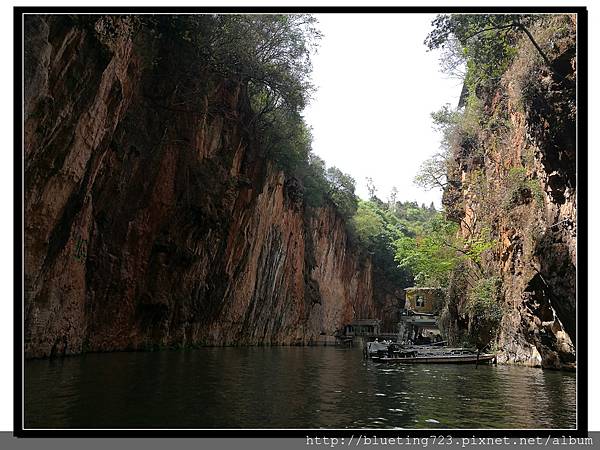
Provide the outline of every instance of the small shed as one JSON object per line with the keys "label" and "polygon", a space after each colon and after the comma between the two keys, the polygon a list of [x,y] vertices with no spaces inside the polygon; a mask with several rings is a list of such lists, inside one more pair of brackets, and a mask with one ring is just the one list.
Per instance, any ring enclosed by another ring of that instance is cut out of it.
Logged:
{"label": "small shed", "polygon": [[344,327],[344,334],[348,336],[361,336],[380,335],[381,321],[377,319],[358,319],[349,324]]}

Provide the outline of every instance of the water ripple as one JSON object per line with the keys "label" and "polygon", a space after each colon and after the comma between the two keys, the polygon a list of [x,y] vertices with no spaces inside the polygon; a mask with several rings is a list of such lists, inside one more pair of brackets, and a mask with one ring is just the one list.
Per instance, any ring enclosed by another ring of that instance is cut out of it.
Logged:
{"label": "water ripple", "polygon": [[363,361],[360,349],[278,347],[258,348],[215,348],[147,353],[92,354],[52,361],[42,360],[27,361],[25,365],[25,418],[27,427],[62,428],[148,427],[183,428],[361,428],[573,428],[575,424],[575,374],[521,367],[452,365],[424,366],[375,364]]}

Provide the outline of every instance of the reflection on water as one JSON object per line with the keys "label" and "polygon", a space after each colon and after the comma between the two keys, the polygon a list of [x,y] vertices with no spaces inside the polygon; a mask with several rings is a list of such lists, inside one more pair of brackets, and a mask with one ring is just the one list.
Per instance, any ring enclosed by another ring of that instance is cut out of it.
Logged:
{"label": "reflection on water", "polygon": [[328,347],[261,347],[255,348],[216,348],[150,353],[91,354],[57,360],[27,360],[25,367],[25,427],[32,428],[344,428],[575,428],[575,374],[509,366],[427,365],[379,364],[363,361],[360,350]]}

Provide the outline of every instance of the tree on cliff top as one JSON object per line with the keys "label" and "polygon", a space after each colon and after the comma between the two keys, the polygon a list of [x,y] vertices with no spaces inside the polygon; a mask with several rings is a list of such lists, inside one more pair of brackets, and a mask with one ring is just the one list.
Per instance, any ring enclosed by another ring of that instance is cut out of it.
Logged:
{"label": "tree on cliff top", "polygon": [[[251,122],[252,130],[265,155],[288,175],[302,181],[305,205],[312,207],[320,207],[326,198],[332,202],[340,214],[349,223],[357,208],[354,178],[334,167],[327,168],[323,160],[312,153],[312,140],[311,131],[302,117],[302,111],[308,103],[312,90],[310,79],[312,68],[310,55],[316,48],[321,35],[316,27],[317,19],[309,14],[228,14],[224,15],[197,15],[153,16],[143,19],[147,27],[156,31],[157,35],[174,39],[178,45],[194,49],[197,57],[186,69],[189,73],[211,70],[221,78],[236,81],[246,88],[253,114]],[[189,95],[190,101],[198,101],[198,97]]]}
{"label": "tree on cliff top", "polygon": [[[532,44],[547,66],[552,69],[549,59],[529,31],[529,27],[535,22],[541,19],[543,15],[521,14],[440,14],[432,22],[433,29],[426,38],[424,43],[430,49],[444,49],[443,59],[450,61],[460,60],[460,47],[467,66],[466,80],[467,84],[475,85],[497,80],[505,71],[516,52],[515,46],[519,34],[524,34]],[[452,71],[459,63],[445,64]]]}
{"label": "tree on cliff top", "polygon": [[311,93],[310,75],[312,68],[310,54],[316,47],[321,36],[316,27],[316,18],[309,14],[183,14],[181,15],[150,15],[141,19],[142,23],[157,36],[170,37],[194,47],[198,56],[197,61],[189,61],[190,67],[194,67],[194,62],[203,65],[209,65],[212,70],[225,78],[236,79],[246,84],[260,106],[259,112],[265,112],[283,106],[298,112],[305,107]]}
{"label": "tree on cliff top", "polygon": [[342,217],[349,220],[353,216],[357,209],[358,205],[358,200],[355,194],[355,180],[349,175],[343,172],[339,169],[335,167],[331,167],[326,171],[326,176],[329,186],[329,196],[336,206]]}

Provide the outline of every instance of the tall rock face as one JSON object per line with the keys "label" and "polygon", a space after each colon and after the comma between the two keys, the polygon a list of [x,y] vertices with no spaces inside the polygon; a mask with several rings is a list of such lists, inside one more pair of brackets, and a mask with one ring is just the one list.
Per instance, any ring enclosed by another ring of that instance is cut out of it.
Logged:
{"label": "tall rock face", "polygon": [[[454,150],[452,168],[449,174],[450,184],[444,195],[444,202],[450,216],[460,223],[463,235],[469,236],[487,227],[496,243],[491,254],[485,262],[502,281],[503,316],[497,342],[500,353],[499,361],[552,368],[569,368],[575,365],[576,311],[576,240],[577,231],[576,122],[575,86],[576,80],[575,22],[573,17],[557,16],[552,24],[541,25],[532,31],[538,42],[543,43],[552,66],[545,65],[529,41],[524,38],[514,61],[504,75],[499,88],[491,92],[481,92],[482,112],[477,140],[466,142]],[[452,312],[458,328],[467,326],[459,309]]]}
{"label": "tall rock face", "polygon": [[379,317],[389,296],[377,293],[372,280],[372,263],[350,245],[343,221],[331,206],[313,209],[304,205],[301,184],[276,168],[265,156],[255,133],[248,97],[242,83],[220,77],[209,71],[189,71],[185,45],[138,32],[130,19],[104,17],[83,23],[69,16],[27,16],[25,23],[25,207],[25,355],[29,357],[187,345],[258,344],[307,344],[323,334],[330,335],[355,318]]}

